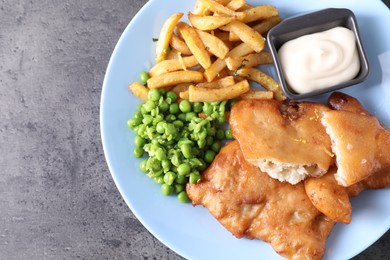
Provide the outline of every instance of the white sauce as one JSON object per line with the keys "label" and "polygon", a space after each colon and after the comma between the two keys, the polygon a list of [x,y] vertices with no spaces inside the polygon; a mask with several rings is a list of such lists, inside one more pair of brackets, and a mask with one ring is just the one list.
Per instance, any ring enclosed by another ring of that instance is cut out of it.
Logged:
{"label": "white sauce", "polygon": [[299,94],[307,93],[315,90],[322,89],[347,81],[356,77],[360,69],[360,63],[356,47],[356,40],[353,32],[347,28],[341,27],[335,27],[335,28],[322,32],[306,35],[287,42],[281,47],[278,53],[283,71],[287,82],[290,87]]}

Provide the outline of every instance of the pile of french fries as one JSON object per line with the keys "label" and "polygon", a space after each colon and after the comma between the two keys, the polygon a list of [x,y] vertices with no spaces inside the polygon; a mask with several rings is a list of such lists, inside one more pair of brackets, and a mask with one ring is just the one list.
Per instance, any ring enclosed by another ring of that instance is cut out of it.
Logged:
{"label": "pile of french fries", "polygon": [[[272,63],[272,58],[269,52],[264,51],[265,43],[264,35],[274,26],[279,23],[281,19],[276,8],[270,5],[254,6],[248,5],[245,0],[197,0],[193,11],[187,14],[189,23],[182,22],[183,13],[172,14],[163,25],[156,46],[156,65],[150,69],[146,87],[138,82],[129,85],[129,89],[139,98],[146,102],[149,89],[162,88],[173,91],[182,99],[187,99],[191,102],[213,102],[237,98],[242,99],[271,99],[282,100],[286,99],[278,83],[271,77],[255,67],[259,65]],[[251,90],[250,81],[256,82],[266,90]]]}

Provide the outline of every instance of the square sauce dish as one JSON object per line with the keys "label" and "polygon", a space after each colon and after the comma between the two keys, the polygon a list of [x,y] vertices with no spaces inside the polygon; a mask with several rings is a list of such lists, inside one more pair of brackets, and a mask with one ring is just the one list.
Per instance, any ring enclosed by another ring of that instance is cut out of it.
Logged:
{"label": "square sauce dish", "polygon": [[294,100],[307,98],[361,83],[366,79],[369,73],[369,65],[359,33],[357,22],[354,13],[348,9],[329,8],[318,11],[288,18],[284,20],[268,32],[267,40],[274,62],[279,82],[284,93],[288,98]]}

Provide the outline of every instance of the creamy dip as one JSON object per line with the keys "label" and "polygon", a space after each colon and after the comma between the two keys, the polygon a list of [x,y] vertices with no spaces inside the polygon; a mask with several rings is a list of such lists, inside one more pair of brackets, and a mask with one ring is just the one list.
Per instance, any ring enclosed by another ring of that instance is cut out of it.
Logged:
{"label": "creamy dip", "polygon": [[336,85],[355,78],[360,69],[360,63],[356,47],[356,39],[354,33],[349,29],[342,27],[336,27],[326,31],[302,36],[287,42],[281,47],[278,53],[284,75],[289,86],[298,94],[302,94]]}

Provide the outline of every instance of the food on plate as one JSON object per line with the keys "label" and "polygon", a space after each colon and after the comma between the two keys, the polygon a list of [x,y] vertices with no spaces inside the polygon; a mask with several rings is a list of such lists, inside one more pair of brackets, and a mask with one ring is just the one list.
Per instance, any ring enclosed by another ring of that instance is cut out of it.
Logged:
{"label": "food on plate", "polygon": [[332,167],[328,172],[328,173],[318,178],[307,178],[304,182],[305,190],[310,200],[317,209],[324,214],[329,218],[336,222],[342,222],[346,224],[350,223],[352,217],[351,216],[352,208],[347,190],[346,188],[338,184],[334,176],[338,168]]}
{"label": "food on plate", "polygon": [[233,135],[239,142],[245,158],[248,162],[260,168],[263,172],[267,172],[270,176],[279,180],[295,184],[309,176],[313,176],[318,177],[326,173],[333,162],[333,155],[331,152],[331,144],[330,139],[321,123],[321,118],[323,113],[330,110],[327,106],[320,104],[308,102],[302,102],[300,103],[292,102],[285,104],[275,100],[242,100],[233,106],[231,112],[229,121]]}
{"label": "food on plate", "polygon": [[[250,6],[243,0],[226,1],[198,0],[193,11],[187,13],[189,24],[180,20],[184,14],[180,12],[171,15],[162,26],[156,47],[156,63],[148,72],[149,78],[146,85],[147,89],[160,88],[171,89],[188,83],[187,87],[177,94],[182,99],[191,99],[191,101],[208,102],[216,102],[227,99],[238,98],[242,94],[246,94],[241,98],[274,98],[280,100],[286,99],[280,88],[279,84],[255,66],[272,63],[272,59],[269,53],[264,51],[264,37],[260,34],[265,33],[280,21],[280,17],[276,8],[270,5]],[[206,90],[201,86],[206,82],[212,84],[209,86],[217,86],[219,80],[231,76],[234,81],[229,81],[229,85],[219,91],[217,96],[214,90]],[[261,94],[255,83],[252,88],[248,88],[245,79],[251,82],[256,83],[268,90]],[[254,72],[252,78],[244,71]],[[246,76],[241,78],[240,73]],[[191,90],[187,88],[192,85]],[[269,91],[273,92],[272,97]]]}
{"label": "food on plate", "polygon": [[211,88],[199,87],[191,85],[189,88],[189,102],[211,102],[227,100],[236,98],[245,93],[249,91],[250,86],[247,80],[244,80],[232,85],[221,88]]}
{"label": "food on plate", "polygon": [[350,186],[370,176],[380,170],[390,167],[390,131],[384,128],[375,117],[343,110],[334,110],[324,113],[322,121],[332,141],[332,150],[335,155],[338,169],[335,177],[338,183],[343,186]]}
{"label": "food on plate", "polygon": [[303,94],[337,85],[352,79],[356,77],[360,70],[360,62],[357,50],[355,34],[349,29],[339,26],[326,31],[305,35],[289,41],[283,44],[278,52],[281,66],[287,82],[290,88],[299,94]]}
{"label": "food on plate", "polygon": [[286,99],[277,82],[271,77],[258,69],[249,67],[247,68],[243,68],[237,69],[236,73],[238,76],[245,77],[254,81],[258,83],[268,90],[268,91],[272,91],[276,100],[282,101]]}
{"label": "food on plate", "polygon": [[[349,199],[350,196],[356,196],[361,192],[367,189],[378,189],[386,187],[390,185],[390,167],[374,173],[369,177],[359,182],[348,187],[344,187],[338,184],[334,175],[338,168],[333,168],[325,175],[319,178],[309,178],[305,180],[305,189],[314,206],[328,217],[335,221],[339,222],[350,223],[351,219],[351,214],[352,208]],[[328,102],[332,108],[339,110],[343,110],[364,115],[368,115],[369,114],[359,102],[358,100],[348,95],[338,92],[334,92],[329,98]]]}
{"label": "food on plate", "polygon": [[172,37],[174,28],[175,27],[177,23],[183,15],[184,14],[179,12],[179,13],[172,14],[164,23],[160,32],[160,36],[157,42],[156,49],[156,62],[159,62],[165,59],[166,56],[168,51],[169,43]]}
{"label": "food on plate", "polygon": [[[201,180],[200,172],[213,160],[221,145],[221,140],[229,137],[220,126],[225,120],[225,112],[230,104],[226,101],[214,103],[190,103],[187,99],[177,103],[177,94],[171,91],[167,92],[163,89],[150,89],[147,94],[148,101],[140,105],[132,118],[128,120],[128,125],[136,134],[134,141],[134,156],[141,158],[146,152],[149,156],[140,163],[140,170],[146,173],[148,177],[153,178],[156,183],[161,184],[161,191],[164,195],[177,194],[179,201],[186,202],[186,198],[185,183],[195,183]],[[197,115],[202,112],[208,117],[202,118]],[[140,86],[145,87],[139,83]]]}
{"label": "food on plate", "polygon": [[233,21],[228,24],[222,27],[223,30],[226,30],[238,36],[241,40],[249,45],[254,51],[258,53],[262,51],[264,49],[265,45],[265,41],[263,37],[255,30],[248,25],[242,22],[238,21]]}
{"label": "food on plate", "polygon": [[335,223],[320,212],[313,206],[306,194],[303,183],[293,185],[273,179],[256,167],[246,161],[242,153],[238,141],[233,141],[224,146],[208,169],[204,172],[200,183],[187,185],[187,192],[194,205],[203,204],[217,220],[236,237],[258,238],[271,244],[276,252],[289,259],[321,259],[325,251],[326,241]]}
{"label": "food on plate", "polygon": [[140,83],[138,82],[134,82],[128,86],[129,90],[136,96],[144,102],[146,102],[148,99],[148,95],[149,89]]}

